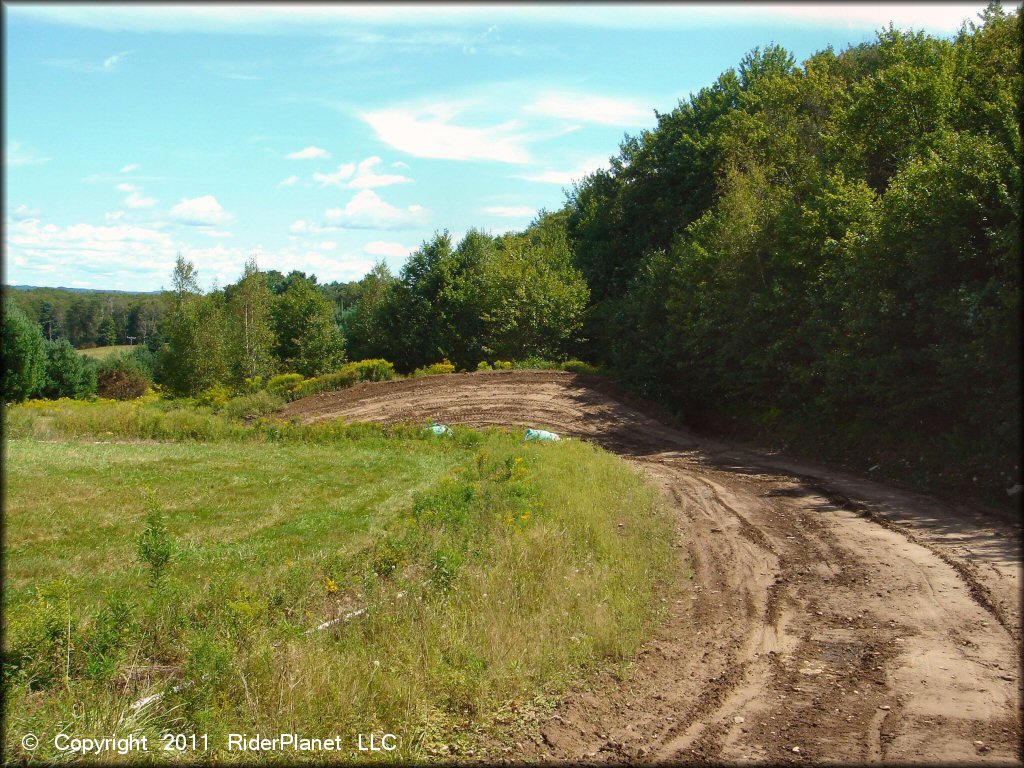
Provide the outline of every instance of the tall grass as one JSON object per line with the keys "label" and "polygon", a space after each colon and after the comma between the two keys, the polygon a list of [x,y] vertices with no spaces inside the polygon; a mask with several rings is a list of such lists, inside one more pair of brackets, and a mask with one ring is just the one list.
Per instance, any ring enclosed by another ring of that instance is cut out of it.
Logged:
{"label": "tall grass", "polygon": [[[468,756],[517,725],[515,717],[590,669],[627,660],[656,618],[658,584],[670,573],[669,524],[655,492],[616,458],[584,443],[526,444],[503,432],[456,429],[451,437],[434,437],[417,426],[393,427],[331,423],[310,426],[261,420],[246,424],[222,415],[158,403],[59,402],[18,406],[8,413],[5,585],[5,754],[18,758],[21,734],[51,735],[65,727],[85,735],[166,730],[209,734],[209,758],[247,760],[253,755],[225,752],[227,732],[293,733],[350,739],[353,749],[341,755],[289,754],[288,759],[363,758],[355,749],[357,732],[390,731],[401,739],[394,759],[415,760],[441,754]],[[157,581],[136,554],[139,533],[154,529],[154,502],[170,539],[170,560]],[[157,691],[166,695],[139,711],[127,704]],[[55,759],[51,743],[44,738],[35,759]],[[319,632],[316,626],[364,610]]]}

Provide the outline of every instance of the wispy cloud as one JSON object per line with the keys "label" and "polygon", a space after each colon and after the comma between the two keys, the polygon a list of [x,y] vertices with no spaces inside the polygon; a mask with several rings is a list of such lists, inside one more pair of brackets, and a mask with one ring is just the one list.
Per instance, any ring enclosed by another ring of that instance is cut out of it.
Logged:
{"label": "wispy cloud", "polygon": [[343,208],[336,208],[325,210],[325,218],[331,224],[345,228],[356,229],[400,230],[417,228],[423,226],[426,213],[421,205],[413,205],[401,210],[389,204],[371,190],[359,191]]}
{"label": "wispy cloud", "polygon": [[496,5],[322,4],[300,3],[292,4],[232,5],[219,3],[140,6],[134,5],[15,4],[8,7],[8,12],[53,22],[109,31],[212,32],[235,34],[306,34],[327,36],[343,34],[355,25],[422,26],[457,29],[509,24],[526,24],[560,27],[596,27],[612,29],[696,29],[755,21],[804,24],[829,24],[845,28],[877,29],[890,23],[933,31],[955,31],[966,17],[973,19],[984,7],[984,3],[932,3],[883,4],[863,3],[779,3],[747,4],[703,3],[618,5],[614,4],[508,4]]}
{"label": "wispy cloud", "polygon": [[366,253],[374,256],[398,258],[407,256],[415,251],[418,246],[412,245],[405,245],[396,242],[380,241],[373,241],[366,244],[363,249]]}
{"label": "wispy cloud", "polygon": [[535,182],[568,186],[608,164],[607,159],[600,157],[592,157],[581,162],[574,168],[568,170],[548,169],[536,173],[521,175],[522,179]]}
{"label": "wispy cloud", "polygon": [[377,155],[365,159],[358,164],[350,163],[341,164],[336,171],[329,173],[314,172],[313,179],[323,188],[330,186],[345,187],[356,189],[367,189],[384,187],[411,182],[411,178],[397,174],[378,174],[375,169],[383,161]]}
{"label": "wispy cloud", "polygon": [[280,187],[289,187],[293,186],[299,182],[300,178],[295,175],[291,175],[279,182],[277,186]]}
{"label": "wispy cloud", "polygon": [[36,218],[40,214],[40,210],[37,208],[33,208],[25,204],[20,204],[9,214],[14,221],[23,221]]}
{"label": "wispy cloud", "polygon": [[157,201],[155,198],[145,196],[139,188],[133,184],[123,183],[116,186],[119,191],[127,193],[127,197],[124,200],[124,205],[129,208],[137,209],[153,207]]}
{"label": "wispy cloud", "polygon": [[124,166],[120,169],[120,173],[130,173],[140,168],[140,163],[132,163]]}
{"label": "wispy cloud", "polygon": [[22,144],[20,141],[12,141],[5,147],[4,164],[7,167],[16,167],[34,165],[48,162],[52,158],[39,156],[31,149]]}
{"label": "wispy cloud", "polygon": [[456,118],[465,111],[465,105],[441,102],[418,107],[402,107],[361,113],[360,117],[373,128],[378,139],[395,149],[417,157],[458,160],[487,160],[515,164],[530,163],[531,157],[526,145],[530,140],[519,120],[511,120],[483,127],[455,123]]}
{"label": "wispy cloud", "polygon": [[286,159],[298,160],[315,159],[327,159],[331,157],[330,153],[326,150],[322,148],[314,146],[309,146],[303,149],[287,154]]}
{"label": "wispy cloud", "polygon": [[482,209],[486,213],[502,217],[519,218],[532,217],[536,212],[535,208],[525,207],[495,206]]}
{"label": "wispy cloud", "polygon": [[523,107],[526,113],[547,117],[625,127],[643,126],[654,122],[653,110],[638,101],[592,94],[568,92],[550,92]]}
{"label": "wispy cloud", "polygon": [[107,57],[100,62],[93,62],[76,59],[49,59],[42,61],[44,65],[68,69],[85,73],[108,73],[114,71],[120,62],[134,51],[123,51]]}
{"label": "wispy cloud", "polygon": [[232,216],[225,211],[213,195],[207,195],[191,199],[183,198],[180,203],[173,207],[170,211],[170,217],[179,223],[191,226],[212,226],[230,220]]}

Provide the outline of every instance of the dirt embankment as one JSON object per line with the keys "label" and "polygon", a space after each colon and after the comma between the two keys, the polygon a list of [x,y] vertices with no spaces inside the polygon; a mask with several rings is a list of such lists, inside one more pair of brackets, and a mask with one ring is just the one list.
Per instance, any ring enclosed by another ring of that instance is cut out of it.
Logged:
{"label": "dirt embankment", "polygon": [[668,619],[642,651],[626,680],[598,679],[574,692],[545,726],[542,740],[516,751],[516,759],[631,762],[661,761],[1020,762],[1020,609],[1021,551],[1018,524],[980,510],[889,487],[848,474],[697,437],[656,408],[626,394],[598,377],[556,372],[497,372],[443,376],[359,386],[290,403],[283,414],[311,421],[327,418],[389,422],[434,420],[450,424],[539,427],[599,443],[647,472],[676,508],[680,569],[693,568],[693,580],[680,580],[669,599]]}

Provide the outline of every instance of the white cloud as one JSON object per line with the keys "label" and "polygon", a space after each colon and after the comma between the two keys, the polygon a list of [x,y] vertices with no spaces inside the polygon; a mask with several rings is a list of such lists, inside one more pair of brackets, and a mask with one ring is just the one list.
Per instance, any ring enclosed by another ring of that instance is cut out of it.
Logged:
{"label": "white cloud", "polygon": [[325,213],[326,220],[335,225],[351,229],[371,229],[392,230],[409,229],[422,226],[425,212],[421,205],[413,205],[403,209],[396,208],[387,203],[371,190],[359,191],[343,208],[328,209]]}
{"label": "white cloud", "polygon": [[105,73],[113,71],[119,62],[133,51],[124,51],[119,53],[109,56],[99,63],[92,61],[84,61],[77,59],[48,59],[43,61],[44,65],[63,68],[85,73]]}
{"label": "white cloud", "polygon": [[535,209],[528,207],[518,207],[497,206],[484,208],[484,212],[503,217],[531,217],[536,213]]}
{"label": "white cloud", "polygon": [[52,158],[38,156],[31,149],[26,147],[19,141],[11,141],[5,149],[4,165],[8,167],[15,167],[32,165],[44,163]]}
{"label": "white cloud", "polygon": [[590,94],[566,92],[551,92],[542,96],[524,108],[527,113],[556,118],[608,125],[630,127],[641,126],[654,123],[653,111],[638,101]]}
{"label": "white cloud", "polygon": [[44,19],[48,21],[110,31],[215,32],[234,34],[307,34],[332,36],[358,25],[477,27],[498,24],[626,29],[695,29],[755,22],[826,24],[854,28],[877,29],[893,21],[895,25],[954,32],[965,18],[975,19],[986,3],[903,3],[891,4],[857,3],[771,3],[757,4],[694,3],[625,5],[615,4],[447,4],[291,4],[233,5],[220,3],[163,5],[107,4],[15,4],[7,7],[10,14]]}
{"label": "white cloud", "polygon": [[520,176],[523,180],[568,186],[599,169],[607,165],[607,159],[595,157],[580,162],[574,169],[566,170],[556,170],[550,169],[537,173]]}
{"label": "white cloud", "polygon": [[118,210],[114,211],[105,213],[105,221],[110,222],[115,222],[121,220],[125,216],[125,212],[122,210]]}
{"label": "white cloud", "polygon": [[139,188],[134,185],[126,183],[116,185],[118,190],[127,193],[127,197],[123,201],[125,206],[134,209],[153,207],[157,201],[155,198],[145,196]]}
{"label": "white cloud", "polygon": [[37,272],[67,274],[75,271],[106,272],[113,270],[147,270],[153,268],[168,273],[173,265],[174,247],[169,235],[155,229],[125,224],[110,226],[96,226],[89,224],[78,224],[62,227],[51,224],[41,224],[38,220],[32,219],[17,223],[6,229],[6,246],[28,260],[28,266]]}
{"label": "white cloud", "polygon": [[348,184],[349,188],[362,189],[376,188],[411,182],[411,178],[395,174],[377,174],[373,168],[381,163],[381,157],[372,156],[360,162],[355,176]]}
{"label": "white cloud", "polygon": [[132,163],[124,166],[120,169],[120,173],[130,173],[140,168],[140,163]]}
{"label": "white cloud", "polygon": [[372,241],[364,246],[364,250],[367,254],[384,257],[405,257],[412,253],[416,250],[416,246],[407,246],[400,243],[383,241]]}
{"label": "white cloud", "polygon": [[286,159],[327,159],[331,156],[329,152],[322,148],[314,146],[309,146],[301,150],[296,151],[286,155]]}
{"label": "white cloud", "polygon": [[338,247],[338,243],[333,241],[320,241],[316,247],[321,250],[334,250]]}
{"label": "white cloud", "polygon": [[353,163],[340,164],[337,171],[326,174],[314,171],[313,180],[321,185],[321,189],[330,186],[336,186],[340,187],[352,176],[355,171],[356,167]]}
{"label": "white cloud", "polygon": [[364,113],[359,116],[374,129],[377,138],[393,148],[417,157],[460,160],[488,160],[516,164],[530,163],[530,155],[525,145],[529,138],[521,132],[521,124],[514,120],[484,127],[454,124],[453,119],[465,110],[464,105],[438,103],[421,107],[386,109]]}
{"label": "white cloud", "polygon": [[171,209],[170,217],[181,223],[196,226],[211,226],[229,220],[232,216],[225,212],[214,196],[206,195],[192,199],[183,198],[180,203]]}
{"label": "white cloud", "polygon": [[300,181],[299,177],[295,175],[292,175],[279,182],[278,187],[290,187],[294,185]]}
{"label": "white cloud", "polygon": [[411,178],[395,174],[377,174],[374,168],[382,162],[380,157],[372,156],[360,162],[358,166],[353,163],[341,164],[335,172],[325,174],[318,172],[314,172],[312,179],[319,183],[322,189],[329,186],[346,187],[356,189],[368,189],[382,187],[411,182]]}
{"label": "white cloud", "polygon": [[14,221],[22,221],[35,218],[39,215],[40,211],[38,208],[32,208],[24,204],[20,204],[15,208],[11,214],[11,216]]}
{"label": "white cloud", "polygon": [[296,220],[289,228],[289,232],[293,234],[320,234],[328,232],[334,232],[338,230],[338,227],[332,226],[322,226],[312,222],[308,222],[304,220]]}
{"label": "white cloud", "polygon": [[198,230],[206,236],[214,238],[228,238],[233,237],[233,233],[224,230],[220,230],[210,227],[202,227]]}

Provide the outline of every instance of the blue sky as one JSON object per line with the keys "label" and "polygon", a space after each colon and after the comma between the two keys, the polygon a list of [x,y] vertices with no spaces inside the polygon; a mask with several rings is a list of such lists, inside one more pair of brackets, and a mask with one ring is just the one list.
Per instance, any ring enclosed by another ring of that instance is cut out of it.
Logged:
{"label": "blue sky", "polygon": [[167,285],[177,251],[196,263],[203,286],[236,280],[247,257],[255,254],[261,267],[315,273],[321,281],[358,279],[381,258],[397,271],[408,254],[436,231],[447,229],[458,239],[471,226],[497,233],[525,228],[540,208],[558,209],[572,180],[607,163],[623,137],[655,126],[654,110],[666,112],[756,47],[778,42],[801,60],[817,50],[870,41],[887,22],[947,37],[985,4],[739,5],[353,5],[74,5],[5,3],[4,263],[6,283],[153,291]]}

